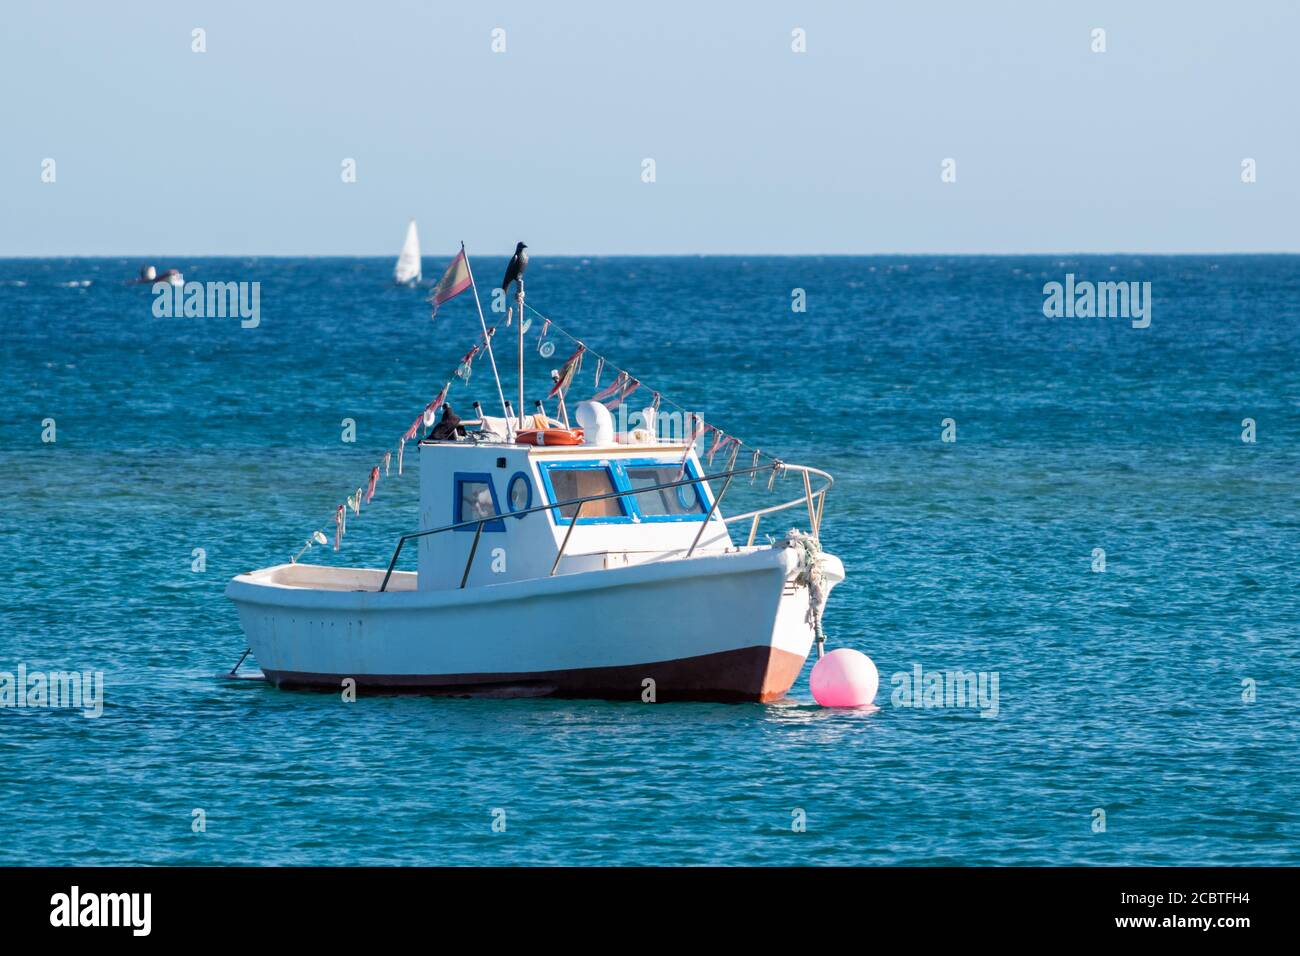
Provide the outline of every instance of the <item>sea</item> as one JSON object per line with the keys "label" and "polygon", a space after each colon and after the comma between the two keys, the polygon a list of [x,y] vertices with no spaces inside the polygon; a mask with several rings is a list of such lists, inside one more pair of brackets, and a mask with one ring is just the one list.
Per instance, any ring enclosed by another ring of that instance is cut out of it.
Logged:
{"label": "sea", "polygon": [[[1297,865],[1300,852],[1300,256],[550,257],[537,244],[527,274],[527,400],[544,397],[547,378],[580,340],[590,348],[570,395],[592,393],[597,354],[643,383],[631,405],[647,404],[652,391],[742,440],[741,465],[754,450],[832,473],[820,539],[847,569],[824,614],[827,645],[869,655],[881,677],[874,709],[822,709],[809,693],[810,660],[786,699],[768,705],[375,696],[278,690],[261,681],[225,679],[247,645],[224,589],[231,576],[295,556],[390,451],[394,459],[339,551],[315,543],[302,561],[382,567],[415,517],[416,475],[395,465],[399,437],[445,383],[457,412],[500,404],[490,364],[476,357],[466,381],[452,373],[482,335],[471,291],[431,314],[427,293],[451,257],[425,257],[422,288],[393,287],[392,259],[147,257],[0,260],[0,471],[7,479],[0,530],[0,864],[325,865]],[[133,282],[144,264],[179,269],[188,281],[258,283],[256,317],[159,314],[151,285]],[[96,707],[17,706],[17,673],[84,672],[103,685]],[[1146,316],[1053,314],[1046,288],[1120,282],[1140,297]],[[514,331],[493,294],[505,257],[471,257],[508,397],[515,387]],[[801,481],[738,483],[723,512],[798,497]],[[764,519],[760,541],[808,524],[805,508]],[[977,675],[983,693],[958,698],[959,675]]]}

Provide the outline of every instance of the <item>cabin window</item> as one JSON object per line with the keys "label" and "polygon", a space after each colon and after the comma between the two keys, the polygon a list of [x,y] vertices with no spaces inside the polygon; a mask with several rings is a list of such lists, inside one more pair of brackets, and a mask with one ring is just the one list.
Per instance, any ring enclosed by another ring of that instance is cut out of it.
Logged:
{"label": "cabin window", "polygon": [[[578,466],[552,466],[545,470],[553,503],[595,495],[610,494],[617,490],[612,473],[605,465],[582,465]],[[621,499],[608,498],[586,502],[583,506],[579,522],[583,523],[590,519],[618,520],[627,517],[627,511]],[[577,511],[578,504],[571,504],[558,509],[561,518],[571,519]]]}
{"label": "cabin window", "polygon": [[[486,473],[456,473],[454,477],[454,500],[453,523],[457,524],[501,514],[491,476]],[[484,524],[484,531],[505,531],[504,522],[499,519]],[[472,532],[476,530],[476,526],[470,525],[456,530]]]}
{"label": "cabin window", "polygon": [[[533,496],[532,483],[527,474],[523,472],[516,472],[511,478],[507,487],[507,499],[508,507],[511,512],[520,512],[525,511],[533,506]],[[525,516],[519,515],[520,519]]]}
{"label": "cabin window", "polygon": [[[681,460],[629,459],[609,461],[546,463],[541,464],[542,481],[551,503],[619,492],[631,492],[625,497],[590,500],[583,505],[579,523],[685,522],[706,520],[710,497],[697,485],[688,484],[657,490],[641,490],[700,476],[693,463],[688,463],[683,474]],[[552,510],[557,524],[567,524],[577,510],[576,503]]]}
{"label": "cabin window", "polygon": [[[706,514],[707,510],[696,485],[680,485],[676,487],[636,493],[634,497],[637,509],[643,517],[674,517]],[[679,465],[665,465],[659,464],[629,465],[625,468],[629,486],[634,489],[666,484],[694,476],[690,474],[681,474]]]}

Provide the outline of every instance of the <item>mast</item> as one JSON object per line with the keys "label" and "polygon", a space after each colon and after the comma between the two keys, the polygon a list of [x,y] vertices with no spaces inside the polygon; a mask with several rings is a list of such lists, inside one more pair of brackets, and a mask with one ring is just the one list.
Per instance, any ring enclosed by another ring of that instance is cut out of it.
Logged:
{"label": "mast", "polygon": [[519,429],[524,429],[524,330],[524,301],[525,297],[523,275],[516,277],[517,287],[516,301],[518,310],[517,322],[518,336],[518,391]]}
{"label": "mast", "polygon": [[486,347],[489,357],[504,415],[508,420],[510,416],[507,404],[503,394],[501,383],[492,348],[491,337],[488,333],[484,316],[469,260],[462,240],[461,247],[474,296]]}

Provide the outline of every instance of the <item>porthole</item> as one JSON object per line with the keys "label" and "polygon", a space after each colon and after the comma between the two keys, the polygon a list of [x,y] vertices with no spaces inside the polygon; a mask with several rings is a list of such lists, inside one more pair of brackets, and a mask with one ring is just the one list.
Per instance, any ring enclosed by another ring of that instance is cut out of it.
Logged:
{"label": "porthole", "polygon": [[686,484],[688,485],[679,485],[676,489],[676,495],[679,503],[684,512],[688,512],[696,508],[698,499],[696,490],[694,485]]}
{"label": "porthole", "polygon": [[507,491],[508,507],[511,512],[524,512],[533,506],[533,489],[531,480],[525,472],[516,472],[509,481]]}

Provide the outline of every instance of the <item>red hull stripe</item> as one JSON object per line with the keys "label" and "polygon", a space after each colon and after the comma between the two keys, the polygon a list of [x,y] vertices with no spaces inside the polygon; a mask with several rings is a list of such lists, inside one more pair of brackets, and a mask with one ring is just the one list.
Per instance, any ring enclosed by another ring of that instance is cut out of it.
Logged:
{"label": "red hull stripe", "polygon": [[358,689],[504,697],[543,696],[610,699],[642,699],[646,678],[655,681],[655,701],[742,701],[767,702],[783,698],[798,676],[806,659],[787,651],[769,647],[753,647],[680,659],[642,664],[534,672],[421,675],[356,675],[266,670],[266,676],[275,686],[316,688],[338,691],[347,676],[356,679]]}

